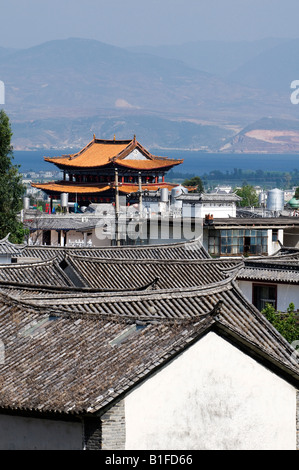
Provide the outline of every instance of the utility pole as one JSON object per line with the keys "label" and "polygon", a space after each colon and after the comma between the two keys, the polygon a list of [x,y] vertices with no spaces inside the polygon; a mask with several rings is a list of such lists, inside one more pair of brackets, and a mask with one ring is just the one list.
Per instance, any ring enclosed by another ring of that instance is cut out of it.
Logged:
{"label": "utility pole", "polygon": [[138,180],[139,182],[139,213],[142,218],[143,209],[142,196],[142,185],[141,176],[141,172],[139,172]]}
{"label": "utility pole", "polygon": [[119,169],[115,168],[115,218],[116,238],[116,243],[118,247],[120,245],[119,228],[119,215],[120,211],[119,204],[119,194],[118,175],[118,170]]}
{"label": "utility pole", "polygon": [[140,171],[138,176],[139,190],[139,227],[140,239],[140,243],[142,243],[142,239],[143,223],[142,219],[143,217],[143,210],[142,191],[142,184],[141,173]]}

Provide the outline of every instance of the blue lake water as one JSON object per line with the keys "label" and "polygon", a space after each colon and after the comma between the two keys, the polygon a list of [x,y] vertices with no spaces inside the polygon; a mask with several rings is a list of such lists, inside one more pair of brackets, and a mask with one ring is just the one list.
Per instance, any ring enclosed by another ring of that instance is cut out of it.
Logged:
{"label": "blue lake water", "polygon": [[[299,155],[293,154],[226,154],[197,152],[198,151],[161,150],[149,149],[153,154],[173,158],[180,158],[184,159],[184,163],[174,168],[174,171],[186,173],[193,173],[200,176],[211,171],[215,170],[232,172],[235,168],[245,170],[281,171],[290,172],[295,169],[299,169]],[[58,156],[69,152],[65,150],[19,151],[14,151],[14,164],[20,165],[20,171],[26,171],[31,170],[35,171],[44,170],[54,170],[55,166],[44,161],[45,156],[49,157]],[[70,153],[74,153],[73,149]]]}
{"label": "blue lake water", "polygon": [[214,170],[218,170],[224,173],[227,171],[230,172],[234,170],[234,168],[245,170],[281,171],[289,172],[299,168],[299,155],[293,154],[284,155],[278,154],[231,154],[209,153],[186,151],[173,151],[168,155],[160,152],[161,156],[167,156],[175,158],[184,158],[184,163],[174,168],[174,171],[190,173],[194,173],[200,176]]}

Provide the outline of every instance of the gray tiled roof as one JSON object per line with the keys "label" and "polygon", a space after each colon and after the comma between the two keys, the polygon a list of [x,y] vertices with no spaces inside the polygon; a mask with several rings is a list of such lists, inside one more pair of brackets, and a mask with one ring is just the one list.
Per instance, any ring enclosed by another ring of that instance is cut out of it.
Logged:
{"label": "gray tiled roof", "polygon": [[144,285],[148,282],[157,279],[156,288],[179,288],[205,285],[223,281],[233,274],[238,271],[243,264],[234,260],[158,260],[141,260],[137,259],[131,260],[104,259],[73,255],[68,255],[65,260],[78,275],[85,285],[92,287],[107,288],[119,288],[130,289],[136,286],[136,281]]}
{"label": "gray tiled roof", "polygon": [[238,273],[238,279],[243,280],[253,280],[292,284],[299,284],[299,266],[298,261],[293,258],[282,257],[278,258],[269,257],[268,258],[245,261],[244,266]]}
{"label": "gray tiled roof", "polygon": [[180,200],[188,202],[197,202],[195,201],[202,202],[237,202],[241,200],[242,198],[236,194],[234,193],[190,193],[186,194],[183,194],[175,198],[178,200]]}
{"label": "gray tiled roof", "polygon": [[0,253],[11,253],[16,256],[44,259],[52,258],[56,256],[62,259],[67,254],[77,254],[82,256],[86,256],[106,258],[129,259],[208,259],[211,257],[199,241],[196,239],[194,240],[164,244],[138,245],[127,246],[129,245],[102,247],[79,247],[81,248],[71,247],[39,246],[35,245],[14,245],[6,240],[0,241]]}
{"label": "gray tiled roof", "polygon": [[[152,288],[179,288],[211,284],[222,281],[235,274],[242,265],[242,261],[233,259],[229,260],[204,259],[200,258],[206,252],[198,244],[194,243],[160,246],[128,247],[101,249],[69,249],[63,250],[47,247],[38,249],[27,247],[19,254],[18,263],[0,265],[0,286],[8,291],[17,288],[25,290],[32,289],[37,286],[45,290],[56,287],[60,289],[68,287],[80,287],[84,289],[133,290],[148,286]],[[179,259],[184,256],[199,256],[199,259]],[[41,254],[46,257],[40,260],[37,254]],[[52,258],[48,258],[49,254],[56,255]],[[107,255],[108,251],[109,257],[101,257],[101,255]],[[125,258],[118,258],[121,254]],[[30,255],[28,259],[25,254]],[[169,258],[172,254],[173,259]]]}
{"label": "gray tiled roof", "polygon": [[[239,269],[243,266],[238,260],[212,260],[197,241],[170,245],[84,249],[70,249],[47,247],[19,247],[15,251],[7,240],[0,243],[25,257],[44,259],[41,261],[0,267],[0,339],[4,347],[5,359],[0,365],[0,408],[63,413],[93,413],[101,410],[184,350],[210,330],[227,338],[253,357],[261,361],[272,370],[299,386],[299,368],[292,358],[295,351],[255,307],[246,300],[234,281]],[[151,284],[155,276],[161,279],[156,285]],[[75,287],[78,280],[86,287]],[[46,288],[48,280],[55,284]]]}
{"label": "gray tiled roof", "polygon": [[295,384],[299,385],[298,367],[292,363],[291,357],[294,351],[261,314],[245,300],[242,293],[228,280],[225,284],[199,288],[151,291],[150,292],[88,295],[76,294],[36,297],[20,302],[4,295],[0,295],[0,337],[5,347],[5,360],[1,367],[0,408],[72,413],[95,412],[106,406],[185,349],[211,328],[217,333],[228,337],[254,356],[266,361],[267,366],[278,371]]}
{"label": "gray tiled roof", "polygon": [[10,283],[42,285],[69,286],[74,286],[74,284],[61,268],[56,258],[52,258],[44,261],[35,261],[29,260],[20,264],[16,263],[0,265],[0,282],[5,281]]}

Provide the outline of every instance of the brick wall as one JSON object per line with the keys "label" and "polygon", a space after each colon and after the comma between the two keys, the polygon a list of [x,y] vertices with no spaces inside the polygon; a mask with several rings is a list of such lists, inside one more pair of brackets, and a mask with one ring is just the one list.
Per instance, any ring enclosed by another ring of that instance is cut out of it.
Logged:
{"label": "brick wall", "polygon": [[120,401],[99,418],[85,418],[83,425],[84,430],[83,441],[83,446],[85,450],[125,450],[125,412],[124,401]]}
{"label": "brick wall", "polygon": [[115,405],[110,409],[101,417],[102,427],[102,450],[125,450],[125,440],[126,436],[125,431],[125,412],[124,399]]}
{"label": "brick wall", "polygon": [[84,431],[83,442],[83,446],[85,450],[100,450],[102,445],[101,430],[102,426],[101,425],[101,419],[99,418],[87,418],[89,419],[84,419],[83,427]]}

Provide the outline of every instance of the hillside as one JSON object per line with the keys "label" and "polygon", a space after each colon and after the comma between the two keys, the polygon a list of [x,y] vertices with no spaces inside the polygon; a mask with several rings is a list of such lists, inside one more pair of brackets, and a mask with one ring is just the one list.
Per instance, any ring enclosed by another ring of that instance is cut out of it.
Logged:
{"label": "hillside", "polygon": [[199,41],[173,45],[149,46],[136,46],[128,48],[129,51],[141,53],[147,53],[168,59],[180,60],[186,63],[190,67],[210,73],[225,78],[231,74],[237,69],[259,55],[275,47],[288,41],[287,39],[281,38],[265,38],[265,39],[253,41],[207,41]]}
{"label": "hillside", "polygon": [[238,83],[242,83],[247,86],[254,88],[267,89],[271,92],[289,92],[291,81],[299,79],[299,39],[296,39],[284,42],[262,52],[233,71],[228,77]]}
{"label": "hillside", "polygon": [[247,126],[240,132],[230,139],[221,147],[221,151],[232,153],[230,152],[261,153],[299,153],[299,120],[293,120],[266,118],[260,120]]}
{"label": "hillside", "polygon": [[98,110],[124,108],[169,113],[198,113],[199,107],[211,100],[215,105],[220,96],[223,103],[240,99],[240,93],[245,99],[246,91],[239,87],[234,88],[207,73],[196,70],[177,60],[165,59],[145,54],[132,53],[120,48],[104,44],[98,41],[77,39],[53,41],[7,55],[1,58],[1,79],[6,83],[8,108],[15,112],[20,109],[37,117],[42,116],[53,117],[58,109],[66,115],[72,110],[83,109],[83,113]]}
{"label": "hillside", "polygon": [[11,124],[14,135],[14,150],[20,150],[38,148],[50,148],[54,149],[69,148],[83,148],[92,138],[94,132],[98,138],[112,139],[115,134],[117,139],[124,139],[133,138],[135,133],[140,142],[147,147],[188,149],[217,150],[224,142],[234,134],[233,130],[215,125],[201,125],[186,121],[175,121],[147,115],[130,116],[126,114],[125,116],[116,118],[106,118],[102,116],[85,117],[78,119],[64,118],[55,118],[17,123]]}
{"label": "hillside", "polygon": [[[94,132],[99,137],[113,138],[114,133],[123,138],[137,134],[150,146],[169,148],[194,148],[215,151],[220,148],[249,124],[265,116],[296,118],[297,107],[290,104],[288,89],[285,93],[252,87],[199,69],[200,57],[195,65],[183,61],[179,51],[175,57],[161,57],[145,52],[137,52],[105,44],[95,40],[70,38],[72,39],[52,41],[27,49],[15,50],[0,49],[0,78],[5,84],[5,109],[11,120],[14,134],[13,141],[15,148],[68,148],[86,143]],[[243,62],[260,51],[268,50],[277,43],[282,47],[281,40],[269,40],[254,46],[254,50],[246,44],[222,44],[226,51],[221,61],[221,52],[210,46],[211,53],[208,59],[215,64],[215,70],[225,69],[224,62],[228,62],[230,68],[240,63],[243,48]],[[200,52],[204,54],[204,44]],[[233,59],[227,60],[230,54]]]}

